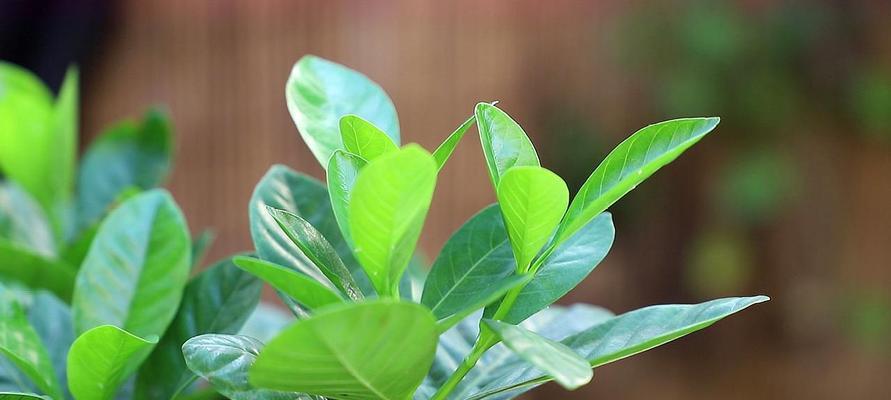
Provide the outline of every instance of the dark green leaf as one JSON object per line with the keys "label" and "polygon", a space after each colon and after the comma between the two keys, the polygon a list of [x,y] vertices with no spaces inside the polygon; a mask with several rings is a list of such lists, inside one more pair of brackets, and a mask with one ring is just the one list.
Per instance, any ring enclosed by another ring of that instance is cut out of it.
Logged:
{"label": "dark green leaf", "polygon": [[306,276],[285,267],[272,263],[251,257],[238,256],[233,259],[237,266],[268,283],[276,289],[309,309],[314,309],[331,304],[343,303],[344,299],[331,289]]}
{"label": "dark green leaf", "polygon": [[540,166],[539,159],[531,142],[521,127],[507,114],[492,104],[484,103],[478,103],[475,109],[475,116],[488,169],[493,185],[497,188],[501,178],[510,168],[518,166]]}
{"label": "dark green leaf", "polygon": [[79,268],[86,256],[99,228],[100,223],[98,221],[92,225],[81,230],[77,237],[70,241],[64,249],[63,247],[60,258],[72,266],[75,270]]}
{"label": "dark green leaf", "polygon": [[435,159],[440,170],[444,167],[445,164],[451,156],[465,134],[474,123],[475,121],[475,116],[472,116],[463,123],[434,151],[433,156]]}
{"label": "dark green leaf", "polygon": [[28,318],[35,331],[45,345],[52,364],[55,368],[57,377],[62,391],[67,392],[67,378],[66,363],[68,351],[75,338],[71,314],[69,307],[55,296],[46,292],[41,291],[34,295],[28,314]]}
{"label": "dark green leaf", "polygon": [[499,300],[511,290],[527,283],[534,277],[528,273],[527,275],[514,275],[491,283],[485,290],[486,297],[482,297],[476,294],[472,297],[480,299],[473,303],[468,303],[465,308],[455,314],[438,321],[437,328],[439,332],[443,332],[449,329],[462,320],[477,311]]}
{"label": "dark green leaf", "polygon": [[135,371],[138,366],[148,355],[158,338],[154,335],[144,339],[111,325],[101,325],[82,333],[74,342],[68,356],[69,389],[76,399],[102,400],[113,399],[121,384]]}
{"label": "dark green leaf", "polygon": [[0,264],[0,277],[5,281],[17,282],[33,289],[47,289],[66,301],[71,299],[76,269],[63,261],[49,259],[14,244],[0,240]]}
{"label": "dark green leaf", "polygon": [[397,145],[386,134],[373,124],[355,115],[346,115],[340,119],[339,125],[343,144],[346,151],[359,156],[368,161],[370,161],[384,154],[394,151],[398,149]]}
{"label": "dark green leaf", "polygon": [[18,303],[14,303],[0,305],[0,345],[0,353],[10,361],[32,381],[40,390],[54,398],[61,398],[62,394],[51,360],[38,334],[30,324],[26,316]]}
{"label": "dark green leaf", "polygon": [[34,394],[24,393],[0,392],[0,400],[47,400],[47,397]]}
{"label": "dark green leaf", "polygon": [[212,245],[216,237],[215,232],[211,229],[204,229],[197,237],[193,238],[191,250],[192,268],[194,270],[200,267],[205,255]]}

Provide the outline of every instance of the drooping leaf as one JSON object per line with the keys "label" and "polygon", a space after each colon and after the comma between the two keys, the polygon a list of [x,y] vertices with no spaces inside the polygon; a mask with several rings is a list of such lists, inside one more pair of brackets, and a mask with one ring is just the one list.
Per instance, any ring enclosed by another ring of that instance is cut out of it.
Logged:
{"label": "drooping leaf", "polygon": [[50,357],[39,336],[29,322],[19,303],[13,302],[9,304],[0,304],[0,354],[6,358],[36,385],[40,390],[54,398],[61,398],[62,394]]}
{"label": "drooping leaf", "polygon": [[[615,232],[610,213],[603,213],[554,250],[536,272],[534,277],[520,292],[513,305],[502,320],[511,324],[517,324],[561,298],[581,282],[606,256],[614,240]],[[486,309],[486,316],[491,317],[495,313],[498,303]]]}
{"label": "drooping leaf", "polygon": [[719,122],[719,118],[687,118],[667,121],[647,126],[638,131],[617,146],[592,173],[573,200],[557,233],[557,244],[565,240],[663,166],[672,161],[716,127]]}
{"label": "drooping leaf", "polygon": [[497,188],[497,195],[519,272],[526,272],[534,258],[549,239],[562,218],[568,204],[568,188],[561,178],[552,172],[540,167],[521,167],[513,167],[504,174]]}
{"label": "drooping leaf", "polygon": [[17,282],[33,289],[45,289],[51,291],[66,302],[71,299],[75,277],[76,269],[63,261],[50,259],[4,240],[0,240],[0,267],[0,277],[5,281]]}
{"label": "drooping leaf", "polygon": [[217,263],[192,279],[187,285],[176,317],[150,356],[138,371],[134,398],[166,400],[172,398],[194,381],[195,376],[187,367],[183,357],[182,346],[188,339],[198,335],[211,333],[234,334],[240,330],[258,303],[263,283],[250,274],[236,267],[230,258]]}
{"label": "drooping leaf", "polygon": [[475,121],[475,116],[471,116],[464,122],[452,133],[448,137],[434,152],[433,156],[437,163],[439,171],[443,168],[445,164],[451,156],[465,134],[474,123]]}
{"label": "drooping leaf", "polygon": [[343,293],[351,299],[355,300],[363,297],[360,290],[346,267],[331,244],[309,222],[298,216],[284,210],[269,208],[269,212],[284,232],[301,251],[303,255],[310,259],[319,270]]}
{"label": "drooping leaf", "polygon": [[349,230],[349,206],[354,185],[360,169],[368,163],[359,156],[348,153],[342,150],[337,150],[332,155],[329,161],[327,169],[327,182],[334,214],[341,232],[343,236],[348,243],[352,243],[352,237]]}
{"label": "drooping leaf", "polygon": [[[52,294],[40,291],[33,296],[32,303],[28,311],[28,320],[46,348],[51,363],[54,367],[61,391],[67,392],[67,377],[66,362],[68,352],[75,338],[73,324],[70,309],[65,303]],[[69,393],[63,393],[68,397]]]}
{"label": "drooping leaf", "polygon": [[47,257],[53,257],[56,253],[54,234],[45,214],[39,204],[26,192],[13,182],[0,182],[0,238],[28,249],[35,253]]}
{"label": "drooping leaf", "polygon": [[96,221],[108,211],[110,205],[128,188],[150,189],[162,184],[170,169],[172,154],[172,135],[169,120],[166,114],[158,110],[150,110],[140,123],[123,122],[106,131],[93,142],[84,154],[78,178],[78,216],[81,226],[86,226]]}
{"label": "drooping leaf", "polygon": [[398,145],[400,141],[399,123],[394,105],[382,88],[360,73],[339,64],[314,56],[304,56],[294,65],[286,86],[286,98],[288,109],[297,128],[310,149],[322,166],[326,166],[332,153],[343,146],[339,130],[339,122],[342,117],[349,114],[356,115],[368,121],[383,131]]}
{"label": "drooping leaf", "polygon": [[248,371],[255,361],[263,346],[259,340],[247,336],[212,334],[207,334],[194,337],[185,342],[182,348],[186,363],[191,371],[205,379],[221,394],[232,400],[307,400],[314,397],[291,392],[286,392],[253,388],[248,381]]}
{"label": "drooping leaf", "polygon": [[540,166],[539,159],[531,142],[521,127],[507,114],[492,104],[484,103],[478,103],[475,109],[475,117],[480,135],[481,142],[489,173],[495,187],[497,188],[502,177],[510,168],[520,166]]}
{"label": "drooping leaf", "polygon": [[100,325],[116,325],[140,337],[161,336],[175,315],[189,274],[191,253],[189,232],[182,213],[170,195],[165,190],[155,189],[129,199],[107,216],[101,225],[77,276],[72,304],[75,329],[81,333]]}
{"label": "drooping leaf", "polygon": [[344,299],[331,289],[304,275],[282,266],[269,262],[251,257],[238,256],[233,259],[237,266],[266,282],[276,289],[309,309],[314,309],[331,304],[343,303]]}
{"label": "drooping leaf", "polygon": [[363,168],[358,177],[352,195],[349,213],[350,230],[355,244],[355,254],[380,295],[397,293],[400,278],[412,256],[431,201],[436,182],[437,167],[431,155],[419,147],[410,145],[398,151],[387,154],[371,162]]}
{"label": "drooping leaf", "polygon": [[[593,368],[648,350],[709,326],[721,319],[755,304],[767,301],[768,297],[756,296],[741,298],[726,298],[693,305],[658,305],[640,309],[608,319],[582,331],[562,339],[562,343],[587,359]],[[503,396],[515,396],[552,379],[528,363],[516,361],[508,362],[510,366],[497,373],[490,375],[488,383],[470,399],[479,399],[506,398]]]}
{"label": "drooping leaf", "polygon": [[284,331],[264,348],[250,372],[250,383],[257,387],[306,393],[338,399],[366,399],[403,400],[410,396],[422,381],[433,359],[437,338],[433,315],[424,307],[410,302],[386,300],[379,300],[360,303],[347,304],[327,308],[308,319],[299,321]]}
{"label": "drooping leaf", "polygon": [[131,333],[111,325],[101,325],[84,332],[74,342],[69,353],[67,361],[69,388],[75,399],[103,400],[113,399],[121,385],[136,369],[149,353],[158,340],[157,336],[141,338]]}
{"label": "drooping leaf", "polygon": [[589,382],[593,376],[593,372],[586,360],[561,343],[551,340],[518,326],[487,319],[482,322],[497,335],[505,345],[521,358],[545,372],[562,386],[571,390],[579,387]]}
{"label": "drooping leaf", "polygon": [[373,160],[382,155],[390,152],[398,150],[398,146],[386,134],[373,124],[358,116],[354,115],[346,115],[341,118],[339,124],[341,136],[344,148],[348,152],[357,155],[368,161]]}

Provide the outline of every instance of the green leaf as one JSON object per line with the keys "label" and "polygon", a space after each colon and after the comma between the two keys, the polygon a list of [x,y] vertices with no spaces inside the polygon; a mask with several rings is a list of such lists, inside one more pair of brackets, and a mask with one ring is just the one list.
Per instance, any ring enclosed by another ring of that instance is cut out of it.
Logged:
{"label": "green leaf", "polygon": [[393,295],[398,292],[400,278],[413,254],[431,201],[436,182],[437,167],[431,155],[419,147],[410,145],[398,151],[387,154],[369,163],[359,174],[352,195],[349,213],[350,230],[353,236],[356,256],[380,295]]}
{"label": "green leaf", "polygon": [[0,392],[0,400],[46,400],[47,397],[34,394],[24,393]]}
{"label": "green leaf", "polygon": [[397,145],[386,134],[373,124],[355,115],[346,115],[339,120],[340,131],[344,149],[350,153],[357,155],[368,161],[371,161],[384,154],[398,150]]}
{"label": "green leaf", "polygon": [[351,275],[331,244],[308,222],[302,218],[286,211],[273,208],[269,208],[270,213],[283,231],[292,241],[339,290],[351,299],[355,300],[363,298],[361,291],[356,284]]}
{"label": "green leaf", "polygon": [[236,256],[233,261],[240,268],[254,275],[307,308],[314,309],[327,305],[345,302],[343,298],[331,289],[306,276],[287,268],[273,263],[250,257]]}
{"label": "green leaf", "polygon": [[82,333],[74,342],[68,356],[69,389],[76,399],[102,400],[114,398],[119,387],[136,369],[149,353],[159,338],[153,335],[144,339],[111,325],[101,325]]}
{"label": "green leaf", "polygon": [[485,297],[474,294],[474,298],[479,299],[474,302],[467,302],[463,309],[454,314],[439,320],[437,324],[437,328],[438,332],[443,332],[451,328],[465,318],[477,311],[499,300],[511,290],[527,283],[534,277],[528,273],[527,275],[514,275],[491,283],[484,291]]}
{"label": "green leaf", "polygon": [[502,177],[510,168],[520,166],[540,166],[539,160],[536,152],[531,142],[521,127],[507,114],[492,104],[484,103],[478,103],[475,109],[475,116],[477,123],[481,142],[489,172],[493,185],[497,188]]}
{"label": "green leaf", "polygon": [[558,230],[556,243],[560,243],[565,240],[663,166],[672,161],[717,126],[720,118],[687,118],[667,121],[648,126],[638,131],[617,146],[592,173],[573,200]]}
{"label": "green leaf", "polygon": [[517,355],[548,374],[552,378],[563,387],[571,390],[579,387],[589,382],[593,376],[593,372],[586,360],[561,343],[543,337],[521,327],[493,320],[483,320],[484,324],[489,328]]}
{"label": "green leaf", "polygon": [[[70,309],[67,304],[48,292],[38,291],[34,296],[28,312],[28,320],[46,347],[50,360],[56,371],[56,375],[62,391],[67,392],[67,378],[66,363],[68,351],[75,338]],[[71,397],[66,392],[66,397]]]}
{"label": "green leaf", "polygon": [[211,229],[205,229],[196,237],[192,239],[191,253],[192,265],[192,269],[194,270],[200,267],[205,255],[212,245],[216,237],[215,232]]}
{"label": "green leaf", "polygon": [[109,129],[95,140],[84,154],[78,179],[78,216],[81,226],[88,225],[98,220],[119,197],[124,190],[131,188],[146,190],[153,188],[161,184],[169,173],[172,155],[172,135],[169,120],[166,114],[156,109],[148,112],[140,123],[124,122]]}
{"label": "green leaf", "polygon": [[72,266],[72,268],[76,270],[81,266],[98,231],[100,225],[99,220],[84,229],[63,248],[60,258]]}
{"label": "green leaf", "polygon": [[421,303],[429,307],[436,317],[441,320],[474,306],[490,296],[495,288],[491,286],[493,282],[503,282],[515,273],[516,268],[498,205],[491,205],[472,217],[450,237],[439,254],[425,283]]}
{"label": "green leaf", "polygon": [[48,353],[37,333],[31,325],[18,303],[0,305],[0,353],[10,361],[32,381],[42,391],[54,398],[61,398],[62,393]]}
{"label": "green leaf", "polygon": [[207,380],[221,395],[233,400],[268,400],[309,399],[313,397],[291,392],[284,392],[253,388],[248,381],[248,370],[254,363],[263,346],[262,342],[247,336],[208,334],[191,338],[182,346],[186,364],[196,374]]}
{"label": "green leaf", "polygon": [[[726,298],[693,305],[659,305],[644,308],[614,317],[565,338],[560,341],[588,360],[590,365],[595,368],[639,353],[669,342],[709,326],[721,319],[755,304],[770,300],[764,296],[740,298]],[[515,364],[511,367],[490,376],[491,382],[471,399],[481,399],[508,394],[514,396],[550,380],[548,376],[530,365]]]}
{"label": "green leaf", "polygon": [[451,156],[465,134],[474,123],[475,121],[475,116],[472,116],[463,123],[434,151],[433,156],[437,163],[439,171],[443,168],[445,164]]}
{"label": "green leaf", "polygon": [[50,259],[4,240],[0,240],[0,267],[0,278],[4,281],[13,281],[34,289],[45,289],[51,291],[66,302],[71,299],[75,277],[76,269],[63,261]]}
{"label": "green leaf", "polygon": [[83,332],[100,325],[116,325],[140,337],[161,336],[174,317],[190,272],[191,254],[189,233],[182,213],[167,191],[155,189],[131,198],[110,213],[103,222],[77,276],[72,304],[76,332]]}
{"label": "green leaf", "polygon": [[238,268],[230,258],[217,263],[192,279],[186,287],[176,317],[146,362],[139,368],[134,399],[153,399],[166,400],[172,398],[194,381],[195,375],[189,371],[183,358],[182,346],[188,339],[198,335],[211,333],[234,334],[240,330],[258,303],[263,283],[250,274]]}
{"label": "green leaf", "polygon": [[552,172],[540,167],[515,167],[504,173],[497,189],[498,200],[504,218],[519,272],[526,272],[534,258],[549,239],[563,216],[569,201],[568,188],[561,178]]}
{"label": "green leaf", "polygon": [[394,105],[382,88],[360,73],[339,64],[314,56],[304,56],[294,65],[286,86],[286,98],[288,109],[296,126],[307,145],[323,167],[326,166],[331,155],[335,150],[344,148],[339,131],[339,120],[346,115],[351,114],[361,117],[387,133],[394,143],[400,144],[399,124]]}
{"label": "green leaf", "polygon": [[[614,240],[615,232],[610,213],[602,213],[552,252],[535,274],[534,279],[521,290],[513,305],[502,320],[511,324],[517,324],[560,299],[587,277],[590,272],[605,258]],[[497,303],[486,309],[486,317],[493,316],[497,308]]]}
{"label": "green leaf", "polygon": [[329,161],[327,169],[327,184],[331,199],[332,208],[341,232],[348,243],[352,243],[352,238],[349,229],[349,207],[353,188],[360,169],[368,163],[359,156],[340,150],[336,150],[332,155]]}
{"label": "green leaf", "polygon": [[260,354],[250,371],[250,383],[256,387],[305,393],[333,398],[401,400],[408,398],[420,384],[432,362],[437,340],[433,315],[424,306],[404,301],[379,300],[367,302],[347,304],[329,307],[307,319],[296,322],[271,341]]}
{"label": "green leaf", "polygon": [[51,257],[55,255],[56,249],[54,234],[43,210],[37,202],[26,192],[13,182],[0,182],[0,238],[29,249],[43,256]]}

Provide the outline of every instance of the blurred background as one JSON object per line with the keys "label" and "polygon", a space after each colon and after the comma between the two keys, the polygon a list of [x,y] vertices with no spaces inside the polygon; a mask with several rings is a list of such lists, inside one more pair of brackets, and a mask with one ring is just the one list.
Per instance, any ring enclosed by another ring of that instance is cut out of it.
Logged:
{"label": "blurred background", "polygon": [[[82,77],[82,142],[86,142],[121,117],[138,118],[149,105],[164,104],[170,110],[177,133],[177,158],[169,186],[197,232],[212,226],[218,235],[211,258],[250,248],[246,209],[253,186],[272,163],[283,163],[321,178],[323,172],[299,138],[284,104],[284,85],[293,62],[306,53],[320,55],[364,72],[388,91],[398,108],[404,139],[432,149],[469,115],[476,101],[495,100],[521,124],[536,144],[545,167],[555,170],[576,190],[604,155],[627,135],[650,123],[682,116],[721,116],[719,130],[613,207],[618,239],[606,261],[564,301],[600,304],[618,312],[656,303],[695,302],[718,296],[768,294],[774,301],[655,351],[598,369],[593,383],[569,395],[557,386],[545,386],[525,398],[721,399],[877,399],[891,396],[891,391],[891,173],[891,1],[739,1],[414,1],[372,2],[326,1],[86,1],[2,0],[0,5],[0,58],[34,70],[56,89],[69,62],[79,64]],[[494,200],[476,135],[468,135],[442,175],[422,240],[424,250],[433,256],[463,220]]]}

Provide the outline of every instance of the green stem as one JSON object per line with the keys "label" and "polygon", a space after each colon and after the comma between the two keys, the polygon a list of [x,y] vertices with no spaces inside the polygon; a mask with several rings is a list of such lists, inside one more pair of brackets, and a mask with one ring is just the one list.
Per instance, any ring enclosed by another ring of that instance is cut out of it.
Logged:
{"label": "green stem", "polygon": [[457,369],[437,391],[430,400],[445,400],[475,365],[487,350],[499,342],[492,332],[487,329],[481,328],[480,335],[471,352],[467,355]]}

